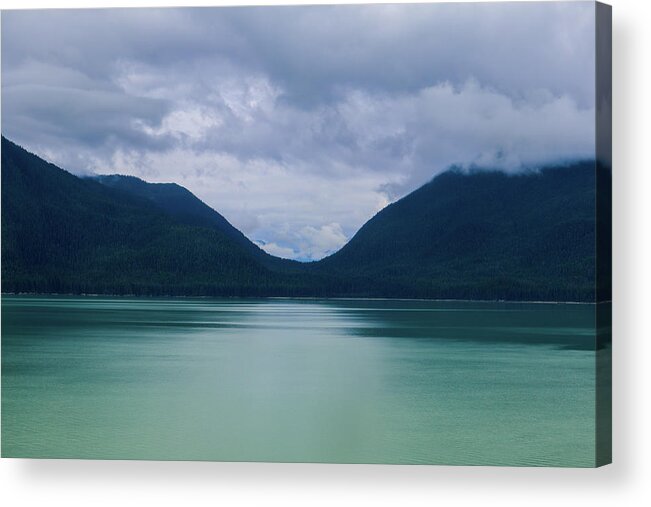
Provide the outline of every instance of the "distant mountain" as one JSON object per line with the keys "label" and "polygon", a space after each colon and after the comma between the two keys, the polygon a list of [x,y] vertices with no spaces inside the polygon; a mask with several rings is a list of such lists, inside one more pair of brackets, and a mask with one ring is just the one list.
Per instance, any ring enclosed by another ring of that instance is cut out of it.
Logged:
{"label": "distant mountain", "polygon": [[381,297],[593,301],[595,296],[595,216],[596,170],[592,161],[516,175],[485,171],[467,172],[449,171],[375,215],[340,251],[316,263],[301,263],[274,257],[261,250],[219,214],[182,187],[174,184],[153,184],[131,177],[115,175],[81,179],[31,154],[2,137],[2,292],[84,293],[174,295]]}
{"label": "distant mountain", "polygon": [[[382,210],[364,225],[341,250],[320,262],[320,269],[340,275],[353,274],[373,279],[372,293],[396,296],[483,299],[592,300],[595,292],[595,212],[596,174],[594,162],[581,162],[569,166],[549,167],[539,171],[510,175],[496,171],[463,172],[454,170],[443,173],[424,186]],[[366,288],[353,289],[361,292]]]}

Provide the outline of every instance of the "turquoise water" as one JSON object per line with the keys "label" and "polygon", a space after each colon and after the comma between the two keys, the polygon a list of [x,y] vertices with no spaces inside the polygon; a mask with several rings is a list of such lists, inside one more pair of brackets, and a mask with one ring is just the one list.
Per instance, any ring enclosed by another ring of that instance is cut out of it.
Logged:
{"label": "turquoise water", "polygon": [[238,300],[4,296],[2,300],[2,455],[6,457],[36,457],[199,460],[594,466],[595,394],[594,305],[341,300]]}

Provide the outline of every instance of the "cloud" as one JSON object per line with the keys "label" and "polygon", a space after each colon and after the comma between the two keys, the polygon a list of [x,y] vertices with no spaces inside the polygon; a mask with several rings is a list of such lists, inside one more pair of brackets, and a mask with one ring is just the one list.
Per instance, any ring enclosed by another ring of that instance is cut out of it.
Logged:
{"label": "cloud", "polygon": [[85,10],[7,11],[3,16],[3,38],[9,46],[3,50],[3,65],[11,67],[30,59],[50,62],[59,67],[79,69],[99,79],[110,79],[120,62],[145,62],[162,69],[187,68],[198,62],[237,62],[252,72],[263,73],[289,90],[293,99],[303,99],[309,102],[322,101],[340,85],[387,90],[411,90],[442,81],[464,82],[472,76],[489,85],[515,95],[526,89],[545,88],[556,94],[568,93],[592,102],[594,91],[584,74],[594,68],[594,5],[588,2],[524,3],[505,3],[496,4],[448,4],[305,6],[265,8],[123,9]]}
{"label": "cloud", "polygon": [[281,246],[275,243],[267,243],[259,241],[255,243],[268,253],[275,256],[287,259],[295,259],[299,256],[293,248]]}
{"label": "cloud", "polygon": [[143,9],[8,11],[2,15],[2,134],[71,171],[132,174],[151,181],[174,181],[184,185],[271,253],[303,259],[317,259],[340,247],[374,213],[453,164],[469,167],[479,165],[511,171],[561,160],[594,156],[594,6],[590,2],[516,3],[491,4],[444,4],[249,8]]}
{"label": "cloud", "polygon": [[301,229],[300,234],[302,240],[299,244],[301,248],[301,256],[313,260],[322,258],[333,253],[339,249],[347,242],[347,238],[343,231],[341,226],[337,223],[329,223],[318,228],[311,226],[307,226]]}
{"label": "cloud", "polygon": [[348,239],[339,223],[330,223],[318,227],[310,226],[306,226],[293,234],[295,240],[290,242],[297,247],[285,246],[273,242],[269,243],[262,241],[255,242],[266,252],[279,257],[291,259],[298,259],[304,261],[311,261],[320,259],[337,251],[347,242]]}
{"label": "cloud", "polygon": [[[160,122],[164,117],[166,106],[159,101],[140,97],[134,97],[111,91],[78,89],[53,85],[24,84],[19,86],[3,86],[3,99],[5,112],[10,131],[15,131],[19,136],[28,134],[29,130],[35,128],[47,138],[69,138],[80,144],[94,145],[115,136],[134,145],[150,146],[150,136],[131,125],[146,118],[148,122]],[[124,110],[129,110],[129,117],[125,119]]]}
{"label": "cloud", "polygon": [[153,127],[137,118],[133,119],[132,123],[133,127],[151,137],[160,137],[171,136],[178,139],[189,138],[189,140],[199,140],[204,137],[209,129],[220,125],[222,121],[219,116],[215,115],[209,110],[200,106],[192,104],[184,107],[181,104],[181,107],[172,111],[162,118],[160,125]]}

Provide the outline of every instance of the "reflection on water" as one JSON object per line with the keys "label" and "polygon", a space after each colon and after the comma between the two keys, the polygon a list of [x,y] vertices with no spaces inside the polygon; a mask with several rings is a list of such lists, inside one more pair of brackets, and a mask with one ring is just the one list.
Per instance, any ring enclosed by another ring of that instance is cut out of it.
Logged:
{"label": "reflection on water", "polygon": [[210,460],[592,466],[594,462],[595,362],[594,305],[579,305],[346,300],[237,300],[76,297],[2,297],[2,456]]}

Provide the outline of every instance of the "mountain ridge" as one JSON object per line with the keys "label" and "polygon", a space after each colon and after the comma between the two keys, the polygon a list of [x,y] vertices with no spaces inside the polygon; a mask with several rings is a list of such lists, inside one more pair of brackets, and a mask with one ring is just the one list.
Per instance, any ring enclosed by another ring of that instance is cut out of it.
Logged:
{"label": "mountain ridge", "polygon": [[278,258],[264,252],[218,213],[179,184],[152,184],[134,177],[111,174],[81,179],[26,151],[2,137],[2,291],[14,292],[132,293],[137,294],[268,296],[370,297],[594,301],[595,162],[582,162],[520,175],[480,171],[468,173],[449,170],[376,214],[337,252],[317,262],[305,263]]}
{"label": "mountain ridge", "polygon": [[192,226],[205,227],[221,231],[230,237],[265,266],[280,269],[296,269],[298,261],[276,257],[266,252],[239,230],[232,225],[225,217],[201,200],[186,188],[176,183],[171,182],[161,183],[151,183],[134,176],[117,174],[89,176],[99,182],[105,185],[151,201],[158,207],[184,224]]}
{"label": "mountain ridge", "polygon": [[[581,162],[568,166],[550,167],[526,174],[480,171],[470,174],[454,171],[444,172],[410,194],[384,208],[368,221],[342,249],[321,261],[322,266],[343,274],[354,272],[377,276],[381,271],[384,279],[393,279],[396,285],[408,286],[409,292],[430,293],[435,289],[424,287],[430,283],[450,287],[443,297],[470,299],[483,298],[485,291],[476,286],[482,284],[500,287],[501,299],[530,299],[526,294],[535,289],[546,300],[588,299],[594,289],[595,251],[595,208],[596,170],[593,162]],[[416,290],[415,279],[423,289]]]}

